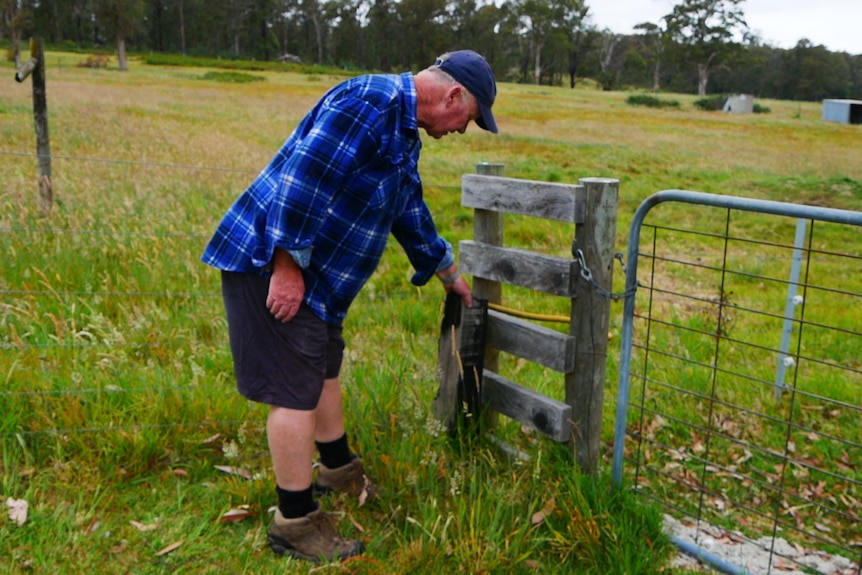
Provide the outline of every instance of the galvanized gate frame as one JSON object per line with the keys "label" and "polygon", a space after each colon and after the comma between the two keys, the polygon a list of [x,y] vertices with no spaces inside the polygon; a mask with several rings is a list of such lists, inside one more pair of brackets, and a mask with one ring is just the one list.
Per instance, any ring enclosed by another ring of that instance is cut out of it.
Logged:
{"label": "galvanized gate frame", "polygon": [[[623,465],[628,406],[629,402],[634,321],[641,228],[650,210],[661,203],[676,202],[752,212],[857,226],[862,227],[862,212],[739,197],[675,189],[658,192],[644,200],[635,212],[630,229],[626,262],[625,296],[618,383],[612,466],[612,481],[615,486],[623,487]],[[728,563],[719,557],[684,541],[673,538],[675,543],[684,551],[699,558],[726,573],[748,573],[747,570]]]}

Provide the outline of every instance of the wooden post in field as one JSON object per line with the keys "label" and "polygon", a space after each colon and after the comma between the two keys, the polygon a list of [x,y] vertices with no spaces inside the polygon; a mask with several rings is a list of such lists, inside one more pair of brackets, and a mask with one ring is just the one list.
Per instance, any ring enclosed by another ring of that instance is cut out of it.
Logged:
{"label": "wooden post in field", "polygon": [[[474,215],[474,241],[497,246],[503,246],[503,217],[502,213],[488,210],[476,209]],[[474,278],[472,289],[475,297],[487,300],[489,303],[498,304],[502,303],[502,286],[500,282],[486,280],[481,278]],[[476,165],[476,174],[504,177],[504,164],[480,163]],[[497,350],[490,348],[485,351],[484,367],[494,372],[498,371],[499,354]]]}
{"label": "wooden post in field", "polygon": [[[495,211],[476,209],[474,213],[474,240],[480,242],[496,246],[503,246],[503,214]],[[474,277],[472,289],[474,297],[486,300],[490,304],[502,304],[502,283]],[[476,165],[476,174],[504,177],[504,164],[483,162]],[[486,346],[483,365],[485,369],[497,373],[499,369],[499,350]],[[496,416],[487,411],[481,419],[480,424],[484,429],[493,429],[496,424]]]}
{"label": "wooden post in field", "polygon": [[48,125],[46,84],[45,79],[45,68],[43,46],[41,38],[32,38],[30,42],[31,59],[18,69],[15,76],[16,81],[20,83],[32,74],[33,107],[37,142],[37,150],[39,177],[38,183],[40,198],[40,207],[42,215],[47,216],[51,214],[53,203],[53,187],[51,177],[51,158]]}
{"label": "wooden post in field", "polygon": [[579,272],[577,294],[572,303],[570,334],[575,337],[575,371],[566,375],[565,403],[572,407],[574,449],[579,468],[588,473],[596,473],[598,465],[601,437],[604,385],[607,358],[610,309],[614,259],[614,251],[619,191],[619,181],[615,179],[597,178],[583,178],[578,181],[587,190],[583,223],[577,225],[572,253],[577,260],[579,251],[592,277],[591,282],[583,277],[584,267]]}

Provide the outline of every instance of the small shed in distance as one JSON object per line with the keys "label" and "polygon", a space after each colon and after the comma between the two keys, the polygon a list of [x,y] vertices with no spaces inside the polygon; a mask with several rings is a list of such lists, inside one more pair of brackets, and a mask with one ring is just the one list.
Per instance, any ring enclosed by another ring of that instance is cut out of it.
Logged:
{"label": "small shed in distance", "polygon": [[842,99],[825,99],[823,102],[823,110],[822,119],[826,121],[831,121],[846,124],[862,124],[862,101],[858,100]]}
{"label": "small shed in distance", "polygon": [[754,105],[754,96],[749,94],[738,94],[729,96],[722,111],[732,113],[753,113]]}

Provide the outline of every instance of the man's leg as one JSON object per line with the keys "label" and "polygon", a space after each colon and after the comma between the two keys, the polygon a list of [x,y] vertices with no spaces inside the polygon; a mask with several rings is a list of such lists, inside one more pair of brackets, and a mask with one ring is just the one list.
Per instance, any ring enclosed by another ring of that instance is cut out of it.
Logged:
{"label": "man's leg", "polygon": [[267,440],[277,484],[278,505],[268,535],[271,548],[277,553],[315,560],[319,558],[344,559],[361,552],[364,546],[358,541],[343,538],[335,531],[333,519],[322,511],[314,499],[312,481],[312,461],[315,449],[317,410],[327,369],[337,376],[337,366],[331,367],[323,364],[329,352],[315,345],[334,346],[337,353],[344,343],[338,340],[338,330],[324,324],[305,305],[289,323],[276,322],[265,305],[269,287],[269,279],[251,274],[222,272],[222,286],[238,392],[247,399],[271,406],[267,418]]}
{"label": "man's leg", "polygon": [[267,421],[267,439],[277,484],[282,490],[301,491],[312,485],[312,462],[314,454],[315,411],[304,411],[271,406]]}
{"label": "man's leg", "polygon": [[317,447],[320,453],[320,466],[318,470],[316,489],[321,492],[333,490],[347,493],[354,497],[360,498],[360,505],[368,498],[377,495],[377,488],[365,475],[361,459],[350,451],[345,429],[340,381],[337,377],[325,380],[322,394],[316,412],[317,417],[315,438]]}
{"label": "man's leg", "polygon": [[318,410],[304,411],[272,406],[267,419],[267,437],[277,484],[279,504],[268,536],[271,548],[278,554],[288,554],[295,557],[316,560],[322,558],[330,560],[347,558],[363,551],[363,546],[359,541],[342,538],[334,529],[334,524],[313,499],[312,482],[312,459],[315,447],[314,438]]}
{"label": "man's leg", "polygon": [[328,443],[339,439],[345,435],[345,426],[344,422],[340,379],[336,377],[331,379],[325,379],[322,394],[315,412],[316,419],[314,440],[321,443]]}
{"label": "man's leg", "polygon": [[316,409],[311,411],[304,411],[271,406],[267,422],[267,438],[277,484],[282,490],[297,491],[306,489],[312,482],[312,470],[311,463],[314,457],[315,443],[330,443],[341,439],[345,434],[340,379],[336,378],[325,380],[320,400]]}

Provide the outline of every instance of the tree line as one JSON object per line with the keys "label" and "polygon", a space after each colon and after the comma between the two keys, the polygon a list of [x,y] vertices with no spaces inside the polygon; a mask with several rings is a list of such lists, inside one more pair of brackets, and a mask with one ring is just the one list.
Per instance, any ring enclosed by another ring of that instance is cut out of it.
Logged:
{"label": "tree line", "polygon": [[816,101],[825,98],[862,98],[862,55],[832,52],[803,38],[791,50],[771,46],[750,32],[744,17],[744,0],[682,0],[659,21],[639,23],[629,34],[615,34],[594,20],[585,0],[275,0],[0,0],[0,39],[11,44],[10,54],[17,54],[20,42],[31,36],[40,36],[51,46],[81,50],[115,50],[122,70],[126,64],[126,51],[159,52],[230,59],[287,60],[340,67],[347,70],[395,72],[422,69],[447,50],[469,47],[487,56],[499,80],[574,87],[583,77],[595,80],[604,90],[635,89],[701,94],[747,93],[764,98]]}

